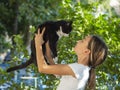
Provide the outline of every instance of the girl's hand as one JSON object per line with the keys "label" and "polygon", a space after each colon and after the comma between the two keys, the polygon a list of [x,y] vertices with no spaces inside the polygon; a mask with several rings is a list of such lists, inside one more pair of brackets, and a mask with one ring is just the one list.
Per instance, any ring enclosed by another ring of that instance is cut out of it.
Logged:
{"label": "girl's hand", "polygon": [[35,35],[35,44],[38,45],[36,44],[41,45],[44,43],[43,36],[45,30],[45,26],[40,34],[40,29],[38,29],[38,33],[36,34]]}

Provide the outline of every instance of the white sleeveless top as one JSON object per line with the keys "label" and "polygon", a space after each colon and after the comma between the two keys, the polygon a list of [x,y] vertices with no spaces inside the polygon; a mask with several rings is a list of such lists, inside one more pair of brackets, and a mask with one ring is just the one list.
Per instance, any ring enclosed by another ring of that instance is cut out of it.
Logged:
{"label": "white sleeveless top", "polygon": [[90,68],[87,66],[81,65],[83,64],[74,63],[73,64],[69,64],[69,66],[73,71],[76,77],[76,78],[70,75],[66,75],[62,76],[62,78],[60,80],[60,84],[58,86],[57,90],[84,90],[89,77],[89,72]]}

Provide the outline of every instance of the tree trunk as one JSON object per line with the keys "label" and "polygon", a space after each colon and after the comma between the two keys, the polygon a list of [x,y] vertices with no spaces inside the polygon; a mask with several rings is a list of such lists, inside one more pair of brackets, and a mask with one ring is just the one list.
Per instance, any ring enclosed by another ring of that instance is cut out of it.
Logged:
{"label": "tree trunk", "polygon": [[19,10],[19,6],[18,1],[15,1],[14,5],[14,9],[15,13],[14,22],[13,26],[14,34],[18,34],[18,20]]}

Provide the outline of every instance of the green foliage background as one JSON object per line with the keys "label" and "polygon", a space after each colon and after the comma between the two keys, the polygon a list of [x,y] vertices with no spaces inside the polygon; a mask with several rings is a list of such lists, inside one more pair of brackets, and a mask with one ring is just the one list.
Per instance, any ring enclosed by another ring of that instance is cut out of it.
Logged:
{"label": "green foliage background", "polygon": [[[92,2],[91,0],[79,0],[82,1],[76,0],[63,0],[59,1],[51,0],[25,0],[27,1],[21,0],[22,1],[16,0],[9,0],[3,1],[5,0],[1,1],[0,2],[0,12],[2,12],[2,14],[0,14],[1,19],[0,20],[0,44],[0,48],[2,52],[4,52],[9,48],[13,49],[12,50],[12,61],[8,62],[11,66],[17,62],[18,64],[22,62],[21,57],[24,58],[29,58],[29,55],[27,50],[26,49],[26,38],[25,38],[28,32],[32,32],[31,38],[33,37],[33,33],[37,25],[47,20],[61,20],[59,19],[72,20],[73,22],[73,30],[70,34],[69,37],[64,37],[59,40],[58,45],[58,51],[59,63],[71,63],[76,62],[77,58],[72,48],[75,46],[76,41],[83,38],[87,35],[93,35],[91,34],[97,35],[104,39],[107,44],[109,49],[108,56],[105,62],[96,69],[96,74],[97,78],[96,83],[97,81],[96,89],[105,90],[110,90],[112,89],[119,90],[120,86],[120,63],[119,65],[120,57],[120,20],[119,16],[115,15],[109,6],[106,6],[106,12],[103,14],[98,15],[100,16],[96,16],[98,7],[102,3],[104,7],[105,2],[101,0],[97,0],[96,2]],[[55,90],[60,80],[56,78],[52,75],[39,74],[37,68],[33,65],[32,65],[27,68],[29,68],[35,72],[35,76],[38,76],[44,85],[48,85],[47,86],[46,90]],[[6,73],[1,67],[0,69],[1,74],[0,77],[0,84],[10,80],[10,78],[14,78],[14,73]],[[19,13],[17,17],[18,23],[18,29],[16,33],[15,33],[13,29],[14,27],[14,20],[16,15],[14,11],[14,3],[19,3],[18,9]],[[11,44],[7,42],[4,41],[4,35],[5,31],[8,32],[9,36],[14,36],[14,40],[12,41],[16,43],[17,44]],[[15,89],[21,86],[14,84],[13,84]],[[29,28],[30,25],[32,25],[32,28]],[[29,69],[28,72],[30,72]]]}

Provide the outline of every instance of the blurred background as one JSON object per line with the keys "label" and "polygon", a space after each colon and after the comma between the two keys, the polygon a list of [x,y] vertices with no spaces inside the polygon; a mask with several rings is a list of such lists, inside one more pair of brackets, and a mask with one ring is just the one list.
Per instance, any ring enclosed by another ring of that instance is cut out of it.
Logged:
{"label": "blurred background", "polygon": [[120,0],[56,0],[4,0],[0,0],[0,90],[56,90],[56,88],[59,83],[59,78],[56,78],[52,75],[47,75],[39,73],[35,65],[30,65],[29,67],[9,73],[5,72],[7,68],[15,65],[20,64],[28,60],[31,52],[30,47],[30,43],[34,35],[34,32],[39,24],[41,24],[46,21],[67,20],[72,20],[73,22],[73,26],[72,24],[73,29],[69,36],[70,37],[64,37],[59,40],[57,48],[58,50],[58,55],[59,63],[71,63],[76,61],[77,59],[72,48],[74,47],[76,41],[83,38],[87,35],[88,35],[92,34],[97,35],[104,39],[108,46],[109,50],[109,54],[104,64],[100,66],[96,69],[96,90],[120,90]]}

